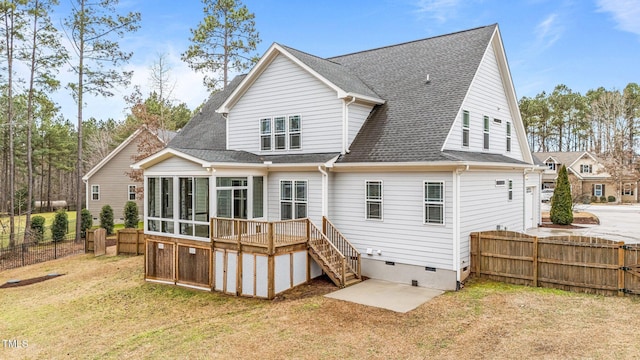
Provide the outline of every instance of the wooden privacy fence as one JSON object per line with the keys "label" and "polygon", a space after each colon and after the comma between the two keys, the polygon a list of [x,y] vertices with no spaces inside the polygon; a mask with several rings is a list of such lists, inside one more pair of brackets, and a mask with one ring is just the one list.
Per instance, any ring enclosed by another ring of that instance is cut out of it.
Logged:
{"label": "wooden privacy fence", "polygon": [[561,236],[540,238],[520,233],[504,231],[489,231],[471,233],[471,270],[477,276],[510,283],[539,287],[555,288],[564,290],[609,295],[640,294],[640,244],[627,244],[600,238],[580,236]]}
{"label": "wooden privacy fence", "polygon": [[144,254],[145,248],[144,229],[136,229],[126,228],[118,231],[116,241],[116,254],[139,255]]}

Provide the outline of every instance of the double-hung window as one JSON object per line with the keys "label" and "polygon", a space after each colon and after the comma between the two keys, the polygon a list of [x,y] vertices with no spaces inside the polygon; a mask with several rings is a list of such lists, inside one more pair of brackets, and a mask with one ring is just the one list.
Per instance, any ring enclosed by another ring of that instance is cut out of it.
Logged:
{"label": "double-hung window", "polygon": [[513,182],[512,180],[508,180],[508,200],[513,200]]}
{"label": "double-hung window", "polygon": [[261,150],[271,150],[271,137],[272,133],[271,128],[271,118],[264,118],[260,120],[260,138]]}
{"label": "double-hung window", "polygon": [[91,196],[92,200],[96,200],[96,201],[100,199],[100,186],[98,185],[92,185],[91,190]]}
{"label": "double-hung window", "polygon": [[280,180],[280,214],[281,220],[285,220],[303,218],[307,217],[307,209],[308,205],[307,196],[307,181]]}
{"label": "double-hung window", "polygon": [[489,117],[484,115],[483,120],[484,124],[483,125],[483,149],[488,150],[489,148],[489,142],[490,138],[489,134],[490,128],[490,124]]}
{"label": "double-hung window", "polygon": [[592,165],[590,164],[581,164],[580,167],[580,173],[592,173]]}
{"label": "double-hung window", "polygon": [[468,147],[469,145],[469,133],[470,123],[469,112],[465,110],[464,112],[463,110],[462,132],[462,146],[464,147]]}
{"label": "double-hung window", "polygon": [[511,145],[512,133],[511,122],[506,122],[506,151],[509,152],[511,151]]}
{"label": "double-hung window", "polygon": [[444,224],[444,182],[440,181],[436,182],[424,181],[424,220],[425,224]]}
{"label": "double-hung window", "polygon": [[382,181],[365,181],[366,195],[365,203],[366,209],[366,219],[382,220],[383,216],[382,209],[383,196],[382,191]]}
{"label": "double-hung window", "polygon": [[302,126],[301,115],[293,115],[289,116],[278,116],[271,118],[260,118],[260,151],[283,150],[297,150],[301,149],[301,138]]}
{"label": "double-hung window", "polygon": [[128,185],[128,200],[131,201],[135,201],[136,199],[136,185]]}

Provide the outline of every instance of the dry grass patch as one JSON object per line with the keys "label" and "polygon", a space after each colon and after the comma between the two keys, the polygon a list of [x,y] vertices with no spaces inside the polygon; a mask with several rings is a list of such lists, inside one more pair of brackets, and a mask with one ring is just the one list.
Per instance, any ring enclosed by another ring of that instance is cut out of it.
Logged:
{"label": "dry grass patch", "polygon": [[3,339],[28,340],[27,348],[0,348],[0,358],[203,358],[269,358],[327,359],[364,358],[452,359],[467,358],[640,358],[640,315],[640,301],[636,298],[603,297],[477,281],[471,282],[461,291],[444,294],[406,314],[325,298],[321,295],[336,288],[326,282],[301,287],[272,301],[242,298],[172,286],[143,282],[143,257],[94,257],[82,255],[0,273],[0,284],[14,278],[25,279],[55,272],[67,275],[24,287],[0,289],[0,333]]}

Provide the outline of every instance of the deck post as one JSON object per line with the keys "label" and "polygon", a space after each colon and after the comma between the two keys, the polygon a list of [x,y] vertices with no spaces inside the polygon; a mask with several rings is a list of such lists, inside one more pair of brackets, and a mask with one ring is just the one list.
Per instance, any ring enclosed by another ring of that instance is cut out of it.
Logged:
{"label": "deck post", "polygon": [[268,247],[267,252],[268,250],[268,255],[273,255],[274,253],[274,223],[269,221],[268,226]]}
{"label": "deck post", "polygon": [[327,235],[327,219],[324,215],[322,219],[322,230],[323,234]]}

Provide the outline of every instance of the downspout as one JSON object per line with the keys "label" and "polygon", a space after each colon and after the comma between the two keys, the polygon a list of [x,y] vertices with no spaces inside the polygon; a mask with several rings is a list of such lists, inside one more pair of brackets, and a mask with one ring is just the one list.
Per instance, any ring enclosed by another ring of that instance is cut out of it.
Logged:
{"label": "downspout", "polygon": [[460,253],[461,246],[460,221],[459,216],[460,218],[460,174],[470,168],[468,164],[465,169],[457,168],[453,173],[453,189],[454,193],[453,208],[453,242],[453,267],[456,272],[456,290],[459,290],[461,286],[461,269],[460,262],[461,258]]}
{"label": "downspout", "polygon": [[322,175],[322,203],[321,207],[322,211],[322,216],[324,217],[328,217],[328,174],[326,170],[322,168],[323,164],[318,166],[318,170]]}

